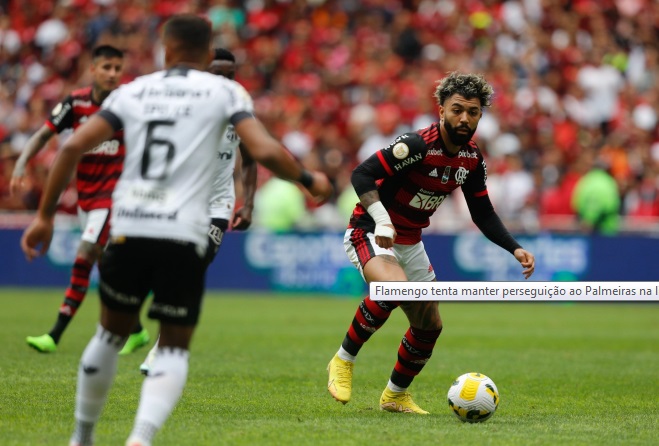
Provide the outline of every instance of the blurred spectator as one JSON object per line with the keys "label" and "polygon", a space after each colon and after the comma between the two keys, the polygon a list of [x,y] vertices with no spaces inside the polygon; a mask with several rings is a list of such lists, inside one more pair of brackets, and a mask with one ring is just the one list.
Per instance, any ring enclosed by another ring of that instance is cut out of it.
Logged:
{"label": "blurred spectator", "polygon": [[270,177],[258,190],[255,197],[255,205],[253,215],[253,222],[255,226],[267,229],[271,231],[278,232],[287,231],[295,229],[301,229],[308,225],[308,215],[305,205],[305,198],[304,194],[297,185],[280,179],[276,177]]}
{"label": "blurred spectator", "polygon": [[621,206],[618,186],[615,180],[607,170],[607,166],[600,159],[595,161],[589,172],[579,179],[574,189],[572,197],[572,206],[578,217],[582,228],[585,232],[606,235],[615,235],[619,229],[620,206]]}

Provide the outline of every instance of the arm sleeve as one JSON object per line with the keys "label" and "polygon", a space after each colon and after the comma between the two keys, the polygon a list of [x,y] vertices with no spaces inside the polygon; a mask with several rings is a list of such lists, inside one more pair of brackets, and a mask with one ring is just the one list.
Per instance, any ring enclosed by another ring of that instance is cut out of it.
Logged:
{"label": "arm sleeve", "polygon": [[463,192],[473,221],[482,233],[491,241],[506,250],[512,254],[517,249],[522,247],[508,231],[496,213],[494,209],[487,193],[486,182],[487,174],[486,163],[480,154],[480,160],[479,167],[469,176],[469,180],[463,185]]}
{"label": "arm sleeve", "polygon": [[73,128],[74,121],[73,116],[73,98],[69,95],[54,107],[50,115],[45,124],[53,131],[58,134],[67,129]]}
{"label": "arm sleeve", "polygon": [[244,119],[249,118],[254,118],[254,111],[253,100],[247,91],[238,83],[230,80],[231,86],[229,90],[230,95],[229,114],[229,121],[234,126]]}
{"label": "arm sleeve", "polygon": [[401,174],[405,172],[410,168],[423,160],[427,152],[427,147],[425,142],[421,136],[417,133],[407,133],[398,137],[388,146],[372,155],[354,169],[351,177],[351,181],[358,196],[360,196],[367,192],[377,189],[376,181],[387,177]]}

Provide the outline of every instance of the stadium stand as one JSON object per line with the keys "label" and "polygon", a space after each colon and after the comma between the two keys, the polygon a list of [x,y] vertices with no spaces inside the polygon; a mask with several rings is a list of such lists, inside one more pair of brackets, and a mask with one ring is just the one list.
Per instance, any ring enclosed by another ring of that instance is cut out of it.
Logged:
{"label": "stadium stand", "polygon": [[[488,161],[488,182],[494,206],[510,228],[520,232],[579,230],[571,200],[573,188],[594,162],[605,167],[617,182],[621,199],[622,231],[659,231],[659,132],[657,123],[659,106],[659,3],[651,0],[516,0],[504,1],[482,0],[368,0],[357,2],[342,0],[287,1],[175,0],[43,0],[7,1],[0,2],[0,208],[7,212],[34,209],[58,144],[56,140],[30,166],[30,185],[21,197],[10,197],[8,187],[13,164],[29,135],[42,125],[50,109],[73,88],[87,83],[88,48],[106,42],[127,50],[126,81],[160,67],[163,59],[158,37],[159,25],[172,14],[185,11],[207,15],[214,25],[215,44],[230,49],[239,59],[237,78],[255,98],[258,115],[272,133],[286,142],[292,152],[310,166],[324,168],[341,192],[350,186],[349,177],[363,144],[379,134],[386,137],[383,115],[395,117],[395,132],[427,126],[437,115],[431,94],[439,77],[451,70],[482,72],[496,89],[495,103],[482,120],[476,138]],[[445,201],[429,228],[442,233],[462,227],[469,216],[460,199]],[[309,209],[310,215],[323,215],[316,220],[344,227],[332,202],[323,209]],[[73,190],[63,208],[71,210]]]}

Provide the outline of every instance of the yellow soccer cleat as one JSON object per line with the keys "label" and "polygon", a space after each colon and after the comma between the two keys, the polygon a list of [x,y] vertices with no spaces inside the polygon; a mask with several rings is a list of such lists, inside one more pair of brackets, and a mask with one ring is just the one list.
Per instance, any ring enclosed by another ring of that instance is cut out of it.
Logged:
{"label": "yellow soccer cleat", "polygon": [[327,369],[329,373],[328,390],[334,399],[344,404],[345,404],[351,399],[352,381],[352,376],[354,364],[353,362],[344,360],[335,355],[329,363]]}
{"label": "yellow soccer cleat", "polygon": [[430,413],[420,408],[412,399],[410,393],[406,392],[394,392],[387,387],[382,394],[380,401],[380,409],[384,411],[423,414],[428,414]]}

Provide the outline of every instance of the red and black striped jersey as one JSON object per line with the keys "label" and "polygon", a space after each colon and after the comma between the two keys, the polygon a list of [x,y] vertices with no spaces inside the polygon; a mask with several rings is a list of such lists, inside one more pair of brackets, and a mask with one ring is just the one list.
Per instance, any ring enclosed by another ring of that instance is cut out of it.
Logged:
{"label": "red and black striped jersey", "polygon": [[[440,136],[437,122],[429,127],[399,136],[387,147],[373,155],[355,170],[362,168],[369,172],[370,176],[377,175],[376,184],[380,199],[389,214],[397,233],[395,243],[407,245],[418,243],[421,239],[422,229],[429,225],[429,219],[450,193],[457,188],[461,187],[467,199],[487,195],[486,182],[487,174],[485,161],[475,142],[471,141],[460,148],[459,152],[453,155],[446,150]],[[373,232],[376,224],[360,202],[354,210],[348,227],[357,227]]]}
{"label": "red and black striped jersey", "polygon": [[[87,211],[103,208],[110,208],[112,195],[116,183],[122,171],[125,154],[125,149],[123,141],[123,131],[119,131],[114,134],[113,138],[104,142],[84,155],[77,166],[76,185],[78,196],[78,204],[82,210]],[[67,129],[75,129],[100,109],[100,105],[92,99],[92,86],[75,90],[54,108],[46,124],[53,132],[60,133]]]}

